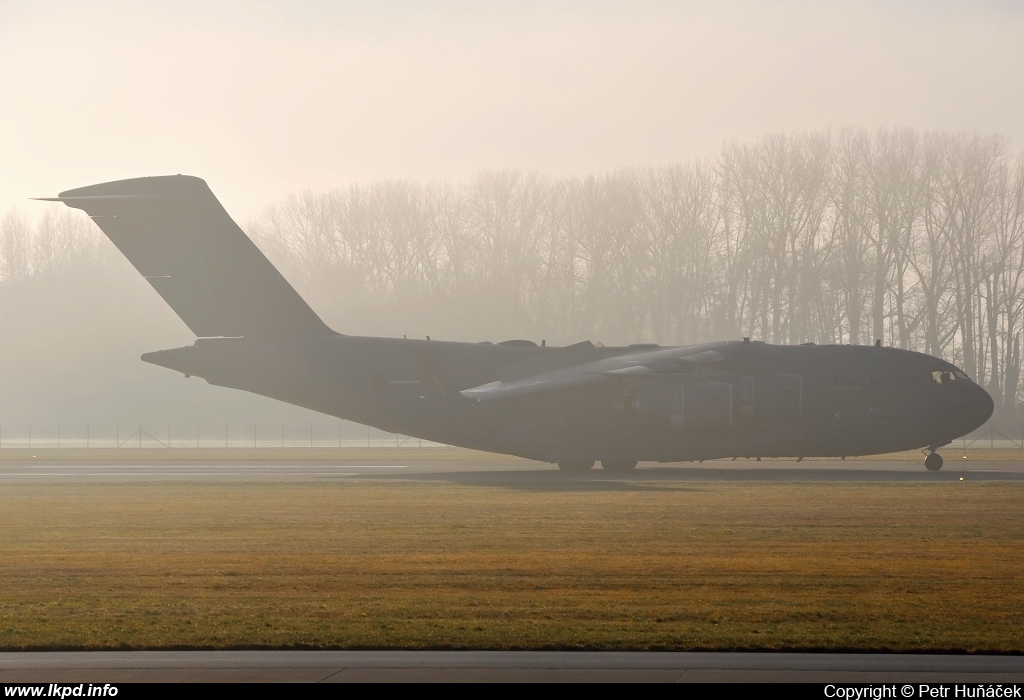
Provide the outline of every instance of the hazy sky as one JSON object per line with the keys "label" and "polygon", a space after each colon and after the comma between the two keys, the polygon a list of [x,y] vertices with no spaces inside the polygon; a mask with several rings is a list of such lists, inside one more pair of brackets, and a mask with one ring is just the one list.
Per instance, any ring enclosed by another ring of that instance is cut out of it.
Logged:
{"label": "hazy sky", "polygon": [[0,0],[0,212],[15,204],[32,215],[43,206],[24,199],[110,179],[181,172],[205,178],[234,216],[242,221],[295,189],[322,189],[387,178],[460,180],[481,169],[516,167],[552,174],[603,172],[619,167],[663,164],[715,152],[725,139],[751,139],[766,132],[818,130],[831,126],[896,126],[1005,133],[1019,149],[1024,137],[1024,2],[1001,2],[720,2],[330,2],[266,1],[27,2]]}

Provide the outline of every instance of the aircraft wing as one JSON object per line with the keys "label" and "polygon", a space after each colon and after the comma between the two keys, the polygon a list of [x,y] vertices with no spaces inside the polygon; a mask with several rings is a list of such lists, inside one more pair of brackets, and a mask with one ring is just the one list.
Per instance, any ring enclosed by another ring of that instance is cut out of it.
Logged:
{"label": "aircraft wing", "polygon": [[[700,374],[706,372],[709,365],[724,363],[725,359],[720,353],[705,346],[662,348],[593,359],[599,352],[590,342],[550,351],[557,354],[549,358],[536,357],[498,371],[500,380],[460,391],[461,396],[481,402],[509,399],[563,390],[615,380],[623,376],[657,374]],[[565,363],[568,358],[581,358],[577,364]],[[532,363],[533,372],[524,372],[526,363]],[[557,353],[565,353],[560,358]]]}

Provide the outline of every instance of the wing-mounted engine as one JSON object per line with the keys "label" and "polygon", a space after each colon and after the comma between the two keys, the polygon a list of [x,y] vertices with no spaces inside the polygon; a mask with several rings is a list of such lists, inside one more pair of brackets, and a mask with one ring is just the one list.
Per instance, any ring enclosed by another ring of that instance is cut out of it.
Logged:
{"label": "wing-mounted engine", "polygon": [[724,430],[732,427],[733,413],[733,387],[729,383],[714,381],[698,381],[684,384],[642,384],[634,391],[632,406],[634,415],[639,423],[658,427],[669,426],[685,430]]}
{"label": "wing-mounted engine", "polygon": [[654,426],[670,426],[684,430],[707,431],[730,429],[737,422],[783,423],[798,420],[802,412],[802,378],[796,375],[782,374],[759,374],[742,376],[719,376],[711,380],[696,380],[683,383],[643,383],[635,388],[632,395],[633,414],[639,423]]}
{"label": "wing-mounted engine", "polygon": [[761,374],[735,377],[730,382],[734,389],[735,416],[739,420],[748,420],[760,422],[786,422],[799,419],[802,414],[802,377],[796,375],[780,374]]}
{"label": "wing-mounted engine", "polygon": [[696,346],[604,354],[588,342],[550,351],[498,370],[498,381],[462,390],[460,395],[479,402],[488,402],[574,392],[599,386],[621,387],[622,407],[642,425],[674,427],[683,430],[727,430],[736,423],[784,423],[799,420],[802,413],[802,377],[778,372],[763,366],[736,363],[725,356],[713,345]]}

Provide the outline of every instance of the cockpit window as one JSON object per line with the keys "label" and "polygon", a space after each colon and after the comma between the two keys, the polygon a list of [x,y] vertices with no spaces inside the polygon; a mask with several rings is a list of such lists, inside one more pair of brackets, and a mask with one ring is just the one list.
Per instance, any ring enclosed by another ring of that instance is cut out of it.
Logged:
{"label": "cockpit window", "polygon": [[957,376],[963,378],[967,378],[962,372],[956,371],[955,372],[947,370],[936,370],[931,373],[934,381],[940,384],[944,384],[953,382]]}
{"label": "cockpit window", "polygon": [[962,380],[969,380],[969,377],[965,373],[960,370],[954,370],[954,375],[958,378]]}

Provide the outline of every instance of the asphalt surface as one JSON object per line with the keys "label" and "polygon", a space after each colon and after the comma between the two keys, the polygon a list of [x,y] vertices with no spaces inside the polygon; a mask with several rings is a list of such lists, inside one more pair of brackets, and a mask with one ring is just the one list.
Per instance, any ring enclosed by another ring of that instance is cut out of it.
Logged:
{"label": "asphalt surface", "polygon": [[826,482],[934,482],[967,480],[976,481],[1024,481],[1024,461],[990,461],[958,460],[950,456],[941,472],[929,472],[921,464],[908,461],[806,460],[802,462],[775,460],[744,460],[665,465],[644,463],[628,474],[611,474],[597,467],[583,474],[563,473],[552,465],[522,460],[393,461],[264,463],[213,462],[83,463],[7,462],[0,464],[0,483],[32,482],[43,483],[76,482],[217,481],[318,481],[348,479],[393,479],[520,487],[555,485],[566,482],[679,481]]}
{"label": "asphalt surface", "polygon": [[771,653],[629,652],[556,652],[212,651],[208,652],[46,652],[0,653],[0,683],[242,682],[722,682],[905,683],[1024,683],[1024,657],[990,656]]}

